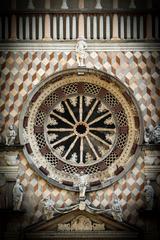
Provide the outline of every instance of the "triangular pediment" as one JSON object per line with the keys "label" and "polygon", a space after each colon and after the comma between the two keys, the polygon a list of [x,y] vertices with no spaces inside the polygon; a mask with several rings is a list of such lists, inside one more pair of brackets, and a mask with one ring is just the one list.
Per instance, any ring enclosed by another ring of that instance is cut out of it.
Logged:
{"label": "triangular pediment", "polygon": [[[40,234],[42,239],[44,235],[46,237],[43,239],[48,239],[47,236],[52,236],[52,239],[58,239],[58,236],[63,239],[73,239],[71,238],[77,239],[79,238],[77,234],[83,235],[85,239],[92,238],[93,233],[95,238],[96,234],[99,240],[100,239],[108,236],[107,240],[108,239],[122,239],[128,235],[127,239],[130,239],[134,234],[135,240],[138,235],[138,230],[132,226],[123,222],[117,222],[111,217],[107,215],[89,213],[89,212],[77,210],[77,211],[72,212],[65,214],[56,216],[52,219],[48,221],[42,220],[35,224],[30,226],[25,229],[25,233],[26,239],[37,239]],[[86,238],[85,237],[86,234]]]}

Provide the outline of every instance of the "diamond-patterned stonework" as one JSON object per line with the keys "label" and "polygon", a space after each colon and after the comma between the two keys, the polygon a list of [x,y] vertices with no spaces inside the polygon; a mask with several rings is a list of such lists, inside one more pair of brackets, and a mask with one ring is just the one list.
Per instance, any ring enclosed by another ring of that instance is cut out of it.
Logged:
{"label": "diamond-patterned stonework", "polygon": [[[34,86],[47,77],[57,71],[64,70],[64,69],[77,67],[75,52],[55,52],[57,53],[49,52],[23,52],[17,51],[19,52],[0,52],[0,72],[1,70],[0,87],[1,95],[0,110],[2,114],[3,123],[9,124],[9,122],[14,122],[18,127],[19,114],[22,108],[23,104],[27,97],[28,93],[32,90]],[[159,75],[160,67],[160,60],[158,52],[90,52],[86,60],[86,67],[99,69],[105,71],[109,74],[116,76],[121,81],[131,88],[139,104],[144,120],[145,125],[151,124],[155,126],[159,119],[160,101],[159,95],[160,95]]]}
{"label": "diamond-patterned stonework", "polygon": [[[20,51],[13,52],[3,51],[0,54],[0,110],[2,117],[2,125],[13,123],[18,127],[19,115],[29,92],[40,82],[50,75],[61,70],[77,67],[75,52],[71,52],[33,51],[26,52]],[[153,52],[121,52],[89,52],[86,61],[86,67],[102,70],[116,77],[132,90],[136,99],[139,104],[144,121],[144,126],[151,125],[155,126],[159,122],[160,100],[160,78],[159,74],[160,68],[160,62],[159,53],[155,51]],[[91,200],[96,207],[107,207],[111,200],[113,193],[116,193],[120,200],[122,205],[125,221],[142,225],[141,221],[138,217],[138,210],[143,204],[142,192],[144,185],[144,161],[142,157],[139,157],[134,167],[120,180],[108,188],[88,194]],[[37,221],[42,216],[42,210],[39,203],[42,198],[50,195],[57,203],[59,207],[68,206],[78,201],[78,194],[57,188],[49,184],[35,174],[22,154],[20,154],[21,163],[20,170],[20,176],[21,182],[25,190],[25,195],[23,205],[26,211],[23,224],[27,225]]]}

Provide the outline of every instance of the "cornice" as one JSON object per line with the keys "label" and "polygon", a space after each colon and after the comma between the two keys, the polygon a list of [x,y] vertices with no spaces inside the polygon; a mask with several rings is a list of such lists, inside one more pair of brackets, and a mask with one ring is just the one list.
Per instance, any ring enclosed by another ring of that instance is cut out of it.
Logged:
{"label": "cornice", "polygon": [[[76,41],[25,41],[21,42],[15,41],[10,41],[6,42],[1,42],[0,45],[0,51],[51,51],[55,52],[68,51],[75,51]],[[114,52],[119,51],[125,51],[123,52],[132,51],[160,51],[160,43],[156,42],[134,42],[110,41],[90,41],[92,40],[88,41],[87,42],[88,45],[87,52],[97,51],[95,52],[110,51]]]}

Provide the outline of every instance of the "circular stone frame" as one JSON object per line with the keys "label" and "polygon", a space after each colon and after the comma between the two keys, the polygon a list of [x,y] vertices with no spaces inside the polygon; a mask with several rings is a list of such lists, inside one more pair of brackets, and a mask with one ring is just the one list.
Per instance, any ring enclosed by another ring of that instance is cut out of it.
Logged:
{"label": "circular stone frame", "polygon": [[[78,191],[79,177],[82,170],[88,177],[88,182],[87,191],[94,191],[108,186],[123,177],[134,164],[140,152],[140,146],[143,140],[143,122],[139,107],[130,89],[125,86],[120,80],[102,71],[84,68],[78,68],[58,72],[54,74],[38,84],[29,95],[20,116],[19,131],[20,143],[24,145],[24,153],[31,167],[42,177],[50,183],[58,187],[73,191]],[[76,119],[79,113],[76,113],[78,107],[79,112],[85,107],[86,112],[93,107],[94,111],[89,110],[95,119],[89,123],[84,121],[84,119],[78,119],[76,123],[69,121],[71,118]],[[74,142],[73,135],[79,139],[80,143],[72,147],[68,150],[64,158],[63,151],[69,142],[69,138]],[[68,131],[66,127],[59,127],[55,128],[55,126],[61,126],[69,123],[73,130],[69,136],[62,133]],[[110,123],[110,119],[106,119],[107,115],[107,110],[110,114],[110,118],[115,120]],[[107,136],[105,140],[105,131],[111,136],[108,143]],[[71,115],[65,119],[66,109]],[[90,158],[91,152],[95,157]],[[105,123],[106,129],[101,127]],[[64,145],[57,145],[62,143],[64,141]],[[75,148],[78,151],[71,151]],[[92,101],[86,103],[88,99]],[[80,140],[85,139],[85,143]],[[109,147],[105,149],[107,143]],[[67,158],[68,154],[70,154],[70,158]],[[49,119],[52,123],[48,123]],[[54,146],[58,146],[55,150]],[[76,105],[77,100],[79,105]],[[89,125],[93,126],[91,129]],[[56,139],[58,134],[58,141]]]}

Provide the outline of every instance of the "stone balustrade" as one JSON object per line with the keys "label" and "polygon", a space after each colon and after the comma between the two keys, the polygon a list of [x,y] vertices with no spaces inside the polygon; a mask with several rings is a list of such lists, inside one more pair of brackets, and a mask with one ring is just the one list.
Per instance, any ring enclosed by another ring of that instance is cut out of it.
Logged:
{"label": "stone balustrade", "polygon": [[73,40],[82,34],[88,40],[92,39],[95,40],[97,39],[104,40],[158,40],[160,37],[160,31],[159,29],[160,19],[158,15],[154,15],[148,14],[147,16],[142,14],[138,15],[135,13],[127,13],[119,12],[115,14],[106,11],[105,13],[99,13],[101,12],[93,13],[94,12],[81,14],[77,13],[56,13],[23,13],[23,15],[15,13],[9,16],[8,15],[4,15],[0,17],[0,40],[67,40]]}
{"label": "stone balustrade", "polygon": [[89,40],[94,40],[98,39],[103,40],[129,40],[134,41],[141,40],[158,40],[160,37],[160,18],[157,10],[151,9],[149,4],[149,9],[141,10],[136,9],[135,1],[130,1],[129,8],[125,10],[118,8],[118,0],[113,0],[113,7],[111,10],[103,8],[100,0],[96,0],[94,9],[86,9],[84,0],[79,0],[79,5],[77,9],[70,9],[67,4],[67,1],[62,1],[60,9],[54,10],[51,7],[51,0],[46,0],[43,11],[35,8],[32,1],[28,1],[27,10],[24,11],[16,10],[16,1],[12,1],[12,10],[5,12],[0,12],[0,41],[7,40],[16,40],[20,41],[37,40],[73,40],[79,37],[84,37]]}

